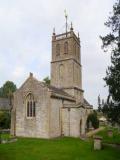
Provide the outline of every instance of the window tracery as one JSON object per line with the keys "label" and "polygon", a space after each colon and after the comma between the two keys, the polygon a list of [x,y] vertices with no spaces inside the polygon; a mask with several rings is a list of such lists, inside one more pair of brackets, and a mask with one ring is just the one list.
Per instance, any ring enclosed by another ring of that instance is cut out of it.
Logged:
{"label": "window tracery", "polygon": [[33,94],[31,93],[29,93],[26,98],[26,109],[27,115],[26,113],[27,117],[35,117],[36,113],[36,105]]}

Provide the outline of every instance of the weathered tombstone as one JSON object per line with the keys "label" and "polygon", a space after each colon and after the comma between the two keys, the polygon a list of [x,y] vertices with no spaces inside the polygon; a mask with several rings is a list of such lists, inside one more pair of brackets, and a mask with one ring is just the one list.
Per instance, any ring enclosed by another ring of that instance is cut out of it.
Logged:
{"label": "weathered tombstone", "polygon": [[101,150],[102,148],[102,137],[98,136],[95,136],[94,139],[94,150]]}
{"label": "weathered tombstone", "polygon": [[113,130],[111,129],[108,130],[108,135],[109,137],[113,137]]}

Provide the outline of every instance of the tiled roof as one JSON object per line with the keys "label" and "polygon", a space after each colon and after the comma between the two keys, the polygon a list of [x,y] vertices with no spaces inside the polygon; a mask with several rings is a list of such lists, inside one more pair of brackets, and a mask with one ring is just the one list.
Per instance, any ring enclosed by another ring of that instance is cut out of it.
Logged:
{"label": "tiled roof", "polygon": [[87,106],[89,108],[93,108],[93,107],[84,97],[84,102],[85,106]]}
{"label": "tiled roof", "polygon": [[88,101],[84,98],[84,104],[90,106],[91,106]]}
{"label": "tiled roof", "polygon": [[54,92],[59,94],[62,95],[67,96],[73,98],[72,96],[67,93],[63,90],[59,88],[57,88],[53,86],[48,86],[48,88]]}

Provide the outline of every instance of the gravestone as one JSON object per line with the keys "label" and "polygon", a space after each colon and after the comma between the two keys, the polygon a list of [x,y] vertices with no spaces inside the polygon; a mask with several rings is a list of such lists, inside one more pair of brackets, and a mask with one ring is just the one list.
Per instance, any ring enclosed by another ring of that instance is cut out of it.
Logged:
{"label": "gravestone", "polygon": [[102,148],[102,137],[96,136],[94,138],[94,150],[101,150]]}
{"label": "gravestone", "polygon": [[113,137],[113,130],[111,129],[108,130],[108,135],[109,137]]}

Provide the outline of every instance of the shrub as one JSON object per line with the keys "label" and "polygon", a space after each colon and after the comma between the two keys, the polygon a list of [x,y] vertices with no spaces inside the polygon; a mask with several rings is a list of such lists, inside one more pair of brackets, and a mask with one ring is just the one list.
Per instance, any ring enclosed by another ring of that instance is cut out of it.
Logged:
{"label": "shrub", "polygon": [[10,128],[10,123],[11,119],[10,121],[11,117],[10,119],[10,113],[7,111],[0,111],[0,128],[2,129],[6,129]]}
{"label": "shrub", "polygon": [[100,128],[99,127],[99,121],[97,117],[97,113],[94,111],[93,113],[89,114],[88,118],[87,119],[87,126],[89,129],[89,123],[91,123],[94,129]]}

